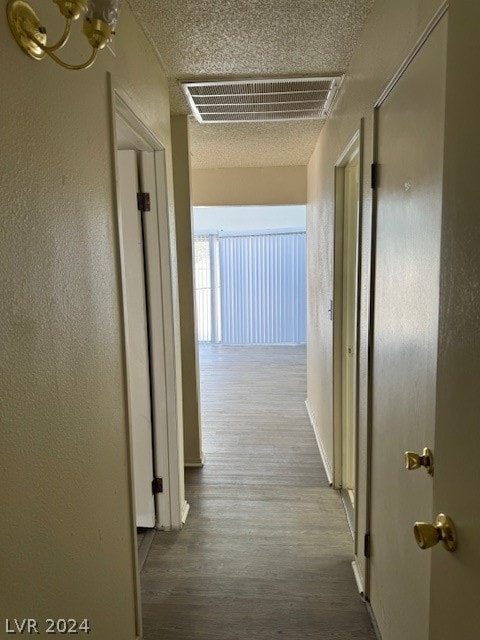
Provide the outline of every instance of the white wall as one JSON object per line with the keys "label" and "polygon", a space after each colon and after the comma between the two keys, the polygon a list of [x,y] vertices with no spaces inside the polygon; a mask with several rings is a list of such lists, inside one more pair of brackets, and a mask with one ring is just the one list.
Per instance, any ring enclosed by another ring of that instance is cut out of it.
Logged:
{"label": "white wall", "polygon": [[[20,50],[9,31],[5,14],[7,0],[2,0],[0,28],[2,46],[0,118],[0,329],[2,352],[0,361],[1,497],[0,539],[1,543],[0,620],[11,617],[89,618],[95,639],[133,640],[138,635],[135,560],[136,554],[130,493],[129,450],[120,267],[116,213],[112,118],[108,72],[127,95],[149,127],[166,148],[170,217],[174,214],[173,205],[169,101],[167,79],[147,39],[124,2],[115,44],[116,58],[107,50],[101,52],[93,69],[80,72],[65,71],[50,60],[32,61]],[[33,1],[52,38],[61,33],[63,21],[54,2]],[[75,36],[62,54],[71,61],[83,60],[88,51],[79,23],[75,24]]]}
{"label": "white wall", "polygon": [[179,294],[183,389],[189,390],[183,394],[184,441],[184,461],[186,465],[202,465],[201,417],[198,364],[198,357],[196,343],[194,295],[191,204],[188,120],[187,116],[172,116],[171,120],[172,142],[172,157],[174,169],[175,217],[177,241]]}
{"label": "white wall", "polygon": [[256,205],[301,205],[307,202],[307,166],[272,166],[270,167],[244,167],[209,169],[193,169],[191,174],[192,190],[192,202],[193,206]]}
{"label": "white wall", "polygon": [[476,507],[478,496],[478,457],[480,453],[480,433],[478,427],[480,411],[480,341],[479,337],[480,299],[480,228],[479,217],[480,183],[478,179],[480,134],[478,119],[479,84],[471,79],[472,62],[480,59],[480,3],[469,0],[451,0],[449,13],[444,179],[444,208],[442,232],[440,323],[438,354],[437,404],[436,408],[434,513],[444,512],[453,515],[459,530],[459,550],[454,554],[442,553],[432,554],[432,596],[430,612],[430,640],[443,637],[480,638],[480,609],[478,605],[480,566],[480,551],[478,545],[479,515]]}
{"label": "white wall", "polygon": [[195,233],[210,231],[235,231],[265,229],[305,228],[306,222],[306,205],[287,205],[285,206],[264,206],[204,207],[193,207],[193,223]]}

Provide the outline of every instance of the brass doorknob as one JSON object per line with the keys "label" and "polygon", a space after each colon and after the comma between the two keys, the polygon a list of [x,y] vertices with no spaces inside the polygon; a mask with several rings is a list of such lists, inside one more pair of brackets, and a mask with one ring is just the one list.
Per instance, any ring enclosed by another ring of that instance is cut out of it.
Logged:
{"label": "brass doorknob", "polygon": [[421,467],[425,467],[427,471],[430,475],[433,475],[434,469],[433,452],[428,448],[424,448],[422,455],[409,451],[405,452],[405,466],[407,470],[413,470],[417,469]]}
{"label": "brass doorknob", "polygon": [[442,541],[445,547],[449,551],[454,551],[457,547],[457,539],[456,530],[453,522],[450,517],[444,514],[439,514],[436,519],[436,523],[432,524],[423,522],[416,522],[414,525],[414,533],[416,542],[421,549],[426,549],[435,546],[438,542]]}

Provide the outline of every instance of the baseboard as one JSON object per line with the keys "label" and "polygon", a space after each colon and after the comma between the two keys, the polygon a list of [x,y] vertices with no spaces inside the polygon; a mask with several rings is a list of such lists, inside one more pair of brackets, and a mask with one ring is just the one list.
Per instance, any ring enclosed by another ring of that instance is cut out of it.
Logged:
{"label": "baseboard", "polygon": [[315,435],[318,447],[320,453],[327,477],[330,486],[333,486],[333,473],[328,461],[328,459],[322,442],[320,437],[319,432],[313,413],[310,409],[308,399],[305,402],[306,407],[309,418]]}
{"label": "baseboard", "polygon": [[356,560],[352,561],[352,567],[355,579],[359,593],[361,597],[364,597],[365,590],[364,589],[363,578],[357,564]]}
{"label": "baseboard", "polygon": [[354,528],[355,526],[354,521],[355,519],[354,510],[349,498],[345,490],[341,489],[339,491],[341,498],[350,532],[353,540],[355,537],[355,532]]}
{"label": "baseboard", "polygon": [[155,534],[155,529],[150,529],[145,533],[141,544],[138,550],[138,561],[139,571],[142,571],[153,541]]}
{"label": "baseboard", "polygon": [[202,451],[200,458],[188,458],[184,459],[184,467],[193,468],[200,468],[204,466],[205,462],[205,455]]}
{"label": "baseboard", "polygon": [[377,640],[383,640],[380,631],[377,621],[370,602],[367,600],[365,600],[366,605],[371,619],[372,624]]}
{"label": "baseboard", "polygon": [[184,501],[184,503],[182,507],[181,515],[181,519],[182,527],[184,526],[190,509],[190,504],[186,501]]}

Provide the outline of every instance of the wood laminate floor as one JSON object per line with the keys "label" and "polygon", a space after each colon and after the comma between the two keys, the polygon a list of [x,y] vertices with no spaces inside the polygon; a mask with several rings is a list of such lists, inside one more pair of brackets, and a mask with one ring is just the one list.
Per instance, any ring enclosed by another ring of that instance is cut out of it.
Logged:
{"label": "wood laminate floor", "polygon": [[142,596],[145,640],[354,640],[374,640],[375,636],[366,607],[358,595],[351,567],[352,543],[340,498],[328,485],[304,403],[306,392],[305,347],[224,347],[207,345],[200,348],[203,430],[206,464],[204,469],[186,469],[186,495],[191,507],[185,528],[180,532],[156,533],[142,576]]}

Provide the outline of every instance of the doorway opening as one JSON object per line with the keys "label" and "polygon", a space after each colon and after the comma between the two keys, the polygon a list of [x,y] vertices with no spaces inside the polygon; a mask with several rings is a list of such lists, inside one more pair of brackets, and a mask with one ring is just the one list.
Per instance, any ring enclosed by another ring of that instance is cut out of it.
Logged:
{"label": "doorway opening", "polygon": [[112,130],[116,183],[118,240],[123,309],[126,381],[126,398],[128,409],[130,456],[132,546],[137,572],[137,617],[138,637],[142,636],[139,573],[146,559],[155,531],[181,529],[189,510],[184,495],[183,436],[177,417],[177,328],[175,313],[169,213],[167,190],[165,148],[136,115],[135,108],[121,89],[111,86],[113,132]]}
{"label": "doorway opening", "polygon": [[[140,186],[143,176],[144,154],[151,153],[132,149],[117,149],[118,169],[118,188],[120,225],[119,229],[123,261],[122,277],[124,296],[125,341],[128,387],[129,418],[131,427],[136,522],[139,557],[144,557],[143,551],[151,540],[156,520],[156,510],[152,485],[154,477],[154,445],[152,403],[150,347],[152,328],[149,322],[150,300],[147,286],[146,233],[143,207],[138,196],[142,191]],[[123,147],[132,145],[127,142],[129,130],[119,119],[117,129]]]}
{"label": "doorway opening", "polygon": [[359,279],[359,229],[360,207],[360,131],[357,131],[337,162],[335,169],[335,238],[334,261],[334,297],[332,305],[333,317],[334,352],[334,431],[335,453],[334,486],[341,491],[352,535],[356,535],[355,512],[357,488],[357,448],[358,430],[357,425],[358,331]]}
{"label": "doorway opening", "polygon": [[[302,378],[306,363],[306,205],[296,206],[253,206],[193,207],[196,333],[198,344],[202,426],[202,449],[206,462],[203,470],[188,470],[187,483],[217,478],[220,450],[231,460],[249,446],[249,455],[270,463],[270,455],[261,454],[262,450],[272,453],[273,447],[267,434],[261,435],[275,413],[272,406],[261,421],[254,413],[247,419],[239,407],[242,396],[246,407],[257,406],[257,412],[264,413],[263,403],[257,395],[260,388],[265,399],[276,396],[277,370],[292,376],[291,384],[292,396],[299,392],[304,400],[307,381]],[[217,422],[217,413],[236,411],[236,428],[232,430]],[[233,442],[242,437],[242,447],[235,446]],[[263,375],[266,370],[272,370],[272,376]],[[258,369],[258,377],[250,374]],[[250,372],[244,379],[244,371]]]}

